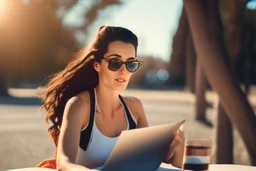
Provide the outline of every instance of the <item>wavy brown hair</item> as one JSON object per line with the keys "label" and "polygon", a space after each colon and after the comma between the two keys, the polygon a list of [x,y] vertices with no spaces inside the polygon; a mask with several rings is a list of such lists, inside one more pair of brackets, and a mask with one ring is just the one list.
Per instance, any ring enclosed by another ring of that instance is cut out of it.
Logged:
{"label": "wavy brown hair", "polygon": [[65,106],[68,100],[72,97],[80,93],[80,92],[94,88],[98,85],[99,79],[98,73],[94,70],[93,65],[94,61],[101,63],[102,58],[105,53],[107,53],[109,44],[114,41],[121,41],[126,43],[130,43],[134,46],[136,54],[138,43],[137,36],[129,30],[125,28],[119,27],[105,26],[101,26],[99,30],[91,44],[86,48],[82,49],[74,58],[71,62],[69,62],[66,68],[50,77],[44,92],[41,97],[44,103],[41,107],[46,109],[47,113],[45,118],[48,125],[49,123],[49,119],[52,123],[48,130],[48,133],[51,138],[55,139],[58,137],[62,121],[63,114]]}

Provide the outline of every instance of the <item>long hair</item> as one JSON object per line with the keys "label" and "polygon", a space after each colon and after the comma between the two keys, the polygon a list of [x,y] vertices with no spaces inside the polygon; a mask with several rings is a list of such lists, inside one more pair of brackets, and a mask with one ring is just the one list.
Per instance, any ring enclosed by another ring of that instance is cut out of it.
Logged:
{"label": "long hair", "polygon": [[126,43],[130,43],[134,46],[136,54],[138,43],[137,36],[127,29],[121,27],[105,26],[101,26],[99,30],[94,39],[88,47],[83,49],[76,55],[72,61],[67,64],[66,68],[59,72],[53,75],[49,80],[41,97],[44,103],[40,108],[45,108],[47,113],[45,119],[48,125],[49,123],[49,119],[52,123],[48,130],[48,133],[51,138],[56,139],[59,135],[64,109],[66,104],[69,99],[83,91],[85,91],[96,87],[99,82],[99,78],[98,73],[94,70],[93,65],[94,61],[101,63],[102,58],[105,53],[107,53],[109,44],[114,41],[121,41]]}

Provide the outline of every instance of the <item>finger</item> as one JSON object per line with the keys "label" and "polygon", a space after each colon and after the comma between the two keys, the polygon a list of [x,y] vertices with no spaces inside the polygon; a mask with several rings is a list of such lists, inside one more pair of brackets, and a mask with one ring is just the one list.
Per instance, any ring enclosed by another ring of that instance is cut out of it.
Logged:
{"label": "finger", "polygon": [[165,162],[168,163],[172,157],[173,157],[175,152],[175,148],[172,147],[176,145],[171,145],[168,150],[168,152],[165,158]]}
{"label": "finger", "polygon": [[176,152],[176,151],[180,151],[178,149],[182,147],[183,148],[181,145],[181,143],[174,143],[169,147],[168,154],[166,156],[165,160],[167,163],[171,161],[171,160],[174,156]]}
{"label": "finger", "polygon": [[177,135],[173,141],[176,143],[182,143],[184,140],[182,137],[178,136]]}
{"label": "finger", "polygon": [[184,131],[180,130],[178,130],[176,135],[174,139],[176,141],[182,142],[186,140],[185,139]]}
{"label": "finger", "polygon": [[174,141],[181,143],[184,143],[185,139],[184,137],[184,133],[180,133],[176,135],[174,139]]}
{"label": "finger", "polygon": [[177,139],[173,141],[171,145],[172,146],[178,146],[179,145],[184,146],[184,140],[180,139]]}
{"label": "finger", "polygon": [[185,136],[184,129],[184,125],[182,125],[178,131],[177,134],[184,138]]}
{"label": "finger", "polygon": [[169,163],[176,167],[182,167],[182,164],[184,152],[184,146],[180,144],[177,145],[173,147],[172,147],[174,151],[173,156],[170,158],[169,159],[167,163]]}

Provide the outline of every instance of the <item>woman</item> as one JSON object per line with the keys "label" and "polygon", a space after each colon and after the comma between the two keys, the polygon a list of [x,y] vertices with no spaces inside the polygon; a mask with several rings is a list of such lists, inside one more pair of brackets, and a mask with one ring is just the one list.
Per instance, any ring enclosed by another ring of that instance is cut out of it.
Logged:
{"label": "woman", "polygon": [[[94,40],[89,47],[81,51],[73,61],[62,71],[54,76],[47,85],[45,93],[43,96],[44,106],[47,112],[46,121],[50,120],[53,124],[49,129],[49,134],[54,140],[58,140],[56,161],[58,170],[88,170],[103,165],[111,152],[120,134],[123,130],[147,127],[148,123],[143,108],[142,103],[136,97],[124,97],[118,94],[125,89],[132,75],[144,63],[136,58],[138,42],[137,37],[130,30],[120,27],[101,26]],[[180,167],[183,154],[183,144],[184,138],[181,130],[172,145],[166,158],[165,162],[170,162],[174,165]]]}

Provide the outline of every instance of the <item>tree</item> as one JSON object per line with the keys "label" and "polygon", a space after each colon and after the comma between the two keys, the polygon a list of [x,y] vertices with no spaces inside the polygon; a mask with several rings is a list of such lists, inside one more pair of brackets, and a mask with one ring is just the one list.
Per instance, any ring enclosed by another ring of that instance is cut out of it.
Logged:
{"label": "tree", "polygon": [[[193,1],[188,0],[184,0],[184,4],[186,11],[188,15],[188,19],[196,51],[198,55],[198,59],[203,67],[207,78],[212,86],[216,91],[219,96],[224,109],[227,113],[228,117],[237,128],[245,144],[247,149],[250,156],[252,165],[256,165],[256,146],[255,148],[256,140],[256,118],[252,109],[248,101],[244,95],[236,79],[229,68],[226,64],[220,51],[218,48],[214,48],[210,40],[205,17],[203,14],[203,10],[199,3]],[[218,67],[218,70],[215,68]]]}
{"label": "tree", "polygon": [[[245,9],[245,3],[239,0],[232,1],[228,0],[226,1],[220,1],[220,9],[219,11],[225,11],[225,15],[222,13],[223,25],[221,22],[221,14],[217,14],[216,19],[218,20],[216,26],[219,26],[216,28],[222,28],[219,35],[215,35],[219,38],[218,44],[219,42],[219,48],[223,56],[227,56],[226,62],[227,60],[231,71],[236,78],[237,79],[236,71],[237,65],[238,60],[241,55],[242,49],[242,41],[244,21],[244,14],[243,10]],[[233,135],[232,124],[229,119],[227,114],[223,108],[223,105],[219,101],[218,108],[217,131],[217,138],[216,161],[218,163],[233,163]],[[226,44],[224,41],[224,35],[226,35]],[[218,2],[217,5],[219,6]]]}
{"label": "tree", "polygon": [[188,26],[186,13],[184,9],[183,8],[181,15],[179,22],[179,23],[175,36],[174,35],[173,40],[172,49],[173,49],[172,53],[170,57],[170,62],[168,70],[170,77],[168,85],[169,84],[184,84],[184,78],[183,76],[185,72],[184,68],[185,64],[185,52],[184,48],[186,44],[188,38],[189,28]]}

